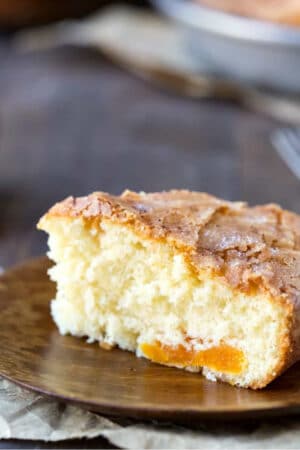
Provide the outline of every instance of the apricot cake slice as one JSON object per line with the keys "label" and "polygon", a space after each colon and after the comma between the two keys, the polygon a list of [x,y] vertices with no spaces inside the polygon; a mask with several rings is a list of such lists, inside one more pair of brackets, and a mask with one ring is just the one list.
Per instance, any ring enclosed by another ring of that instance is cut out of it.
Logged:
{"label": "apricot cake slice", "polygon": [[57,294],[51,305],[52,315],[61,333],[88,337],[88,342],[97,341],[105,348],[117,346],[158,363],[203,373],[209,380],[222,380],[234,385],[256,389],[264,387],[299,358],[300,340],[300,216],[284,210],[274,204],[252,207],[240,202],[227,202],[204,193],[174,190],[160,193],[137,193],[125,191],[120,197],[98,192],[85,197],[76,198],[70,197],[52,207],[39,221],[38,228],[49,233],[49,256],[55,263],[48,273],[57,284]]}

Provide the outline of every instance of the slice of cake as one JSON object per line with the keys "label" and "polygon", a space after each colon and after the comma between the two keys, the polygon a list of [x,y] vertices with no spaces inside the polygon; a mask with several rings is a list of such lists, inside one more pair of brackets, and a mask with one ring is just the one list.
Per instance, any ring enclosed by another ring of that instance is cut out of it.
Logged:
{"label": "slice of cake", "polygon": [[116,345],[158,363],[201,372],[211,380],[222,380],[241,387],[263,388],[299,358],[300,340],[300,217],[275,205],[249,207],[245,204],[227,202],[203,193],[184,191],[174,191],[148,194],[126,191],[119,197],[100,192],[79,198],[70,197],[54,206],[40,221],[37,227],[49,233],[49,256],[56,264],[50,270],[50,276],[57,284],[57,294],[51,305],[52,315],[61,333],[88,337],[89,341],[98,341],[103,348],[111,348]]}

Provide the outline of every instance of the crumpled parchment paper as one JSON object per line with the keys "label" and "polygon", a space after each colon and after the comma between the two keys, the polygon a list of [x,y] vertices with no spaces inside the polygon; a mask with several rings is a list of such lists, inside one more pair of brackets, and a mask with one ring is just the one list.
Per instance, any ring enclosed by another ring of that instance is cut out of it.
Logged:
{"label": "crumpled parchment paper", "polygon": [[71,405],[66,405],[21,388],[14,384],[4,379],[0,379],[0,438],[5,439],[13,438],[52,441],[58,441],[64,439],[86,437],[90,438],[98,436],[104,431],[118,428],[118,426],[106,419]]}

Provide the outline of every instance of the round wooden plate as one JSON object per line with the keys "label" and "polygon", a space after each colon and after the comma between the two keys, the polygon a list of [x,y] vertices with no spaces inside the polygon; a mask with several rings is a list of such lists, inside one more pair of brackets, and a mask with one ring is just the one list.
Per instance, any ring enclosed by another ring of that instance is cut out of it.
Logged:
{"label": "round wooden plate", "polygon": [[107,414],[147,419],[171,420],[175,422],[196,421],[200,419],[230,419],[281,415],[300,411],[300,364],[296,365],[264,390],[256,391],[235,388],[225,384],[209,382],[200,375],[158,365],[136,357],[131,353],[119,350],[105,351],[96,344],[87,344],[84,339],[60,336],[49,314],[49,303],[55,294],[55,285],[49,281],[46,272],[50,264],[48,258],[39,258],[12,269],[0,277],[0,304],[1,316],[0,339],[0,373],[5,377],[23,386],[44,394],[79,404],[91,410]]}

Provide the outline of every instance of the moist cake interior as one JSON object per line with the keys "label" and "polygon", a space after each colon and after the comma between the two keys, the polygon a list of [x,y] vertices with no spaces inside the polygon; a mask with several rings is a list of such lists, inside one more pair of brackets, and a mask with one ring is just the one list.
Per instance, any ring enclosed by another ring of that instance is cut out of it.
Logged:
{"label": "moist cake interior", "polygon": [[278,354],[279,341],[284,338],[282,332],[287,316],[286,309],[272,300],[270,296],[257,291],[245,293],[234,289],[211,271],[205,270],[196,274],[180,252],[166,244],[143,238],[127,226],[104,220],[90,224],[80,217],[74,220],[62,217],[48,225],[50,251],[49,255],[57,264],[50,271],[50,276],[58,285],[57,297],[52,304],[52,313],[61,333],[88,337],[90,342],[99,341],[107,347],[117,345],[122,349],[134,351],[139,356],[144,356],[155,362],[202,372],[210,380],[219,379],[242,386],[254,385],[259,387],[261,379],[276,368],[282,356]]}

